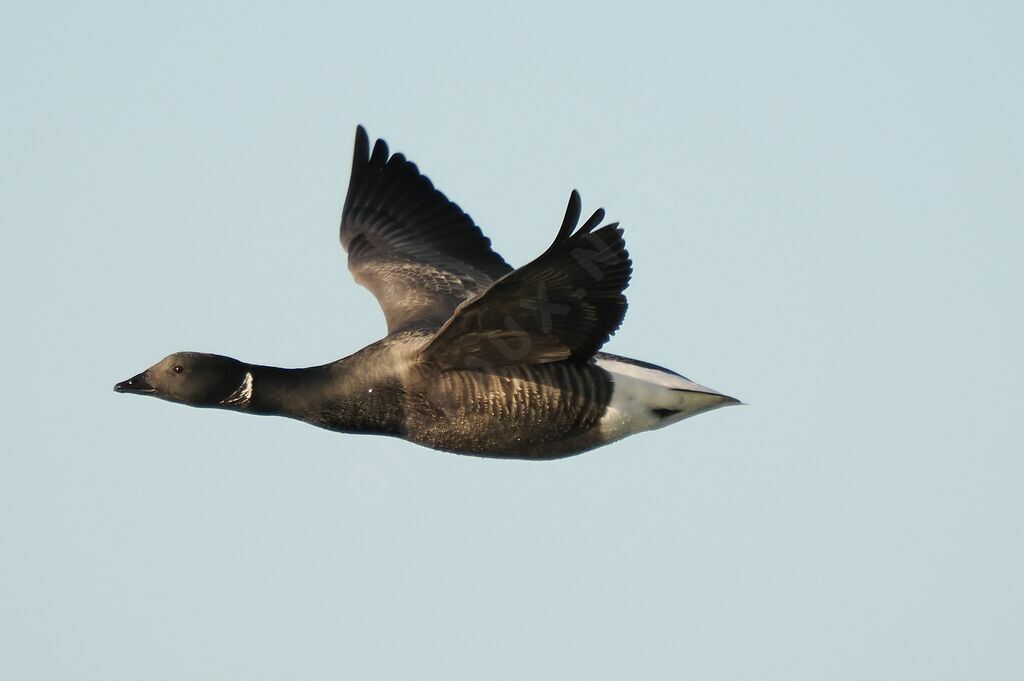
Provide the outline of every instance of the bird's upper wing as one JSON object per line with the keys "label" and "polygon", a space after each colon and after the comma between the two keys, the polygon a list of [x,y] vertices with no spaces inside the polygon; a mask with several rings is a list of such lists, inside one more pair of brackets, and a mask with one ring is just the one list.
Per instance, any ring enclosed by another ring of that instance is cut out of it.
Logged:
{"label": "bird's upper wing", "polygon": [[468,216],[442,193],[401,154],[390,155],[384,140],[377,140],[371,154],[367,132],[359,125],[356,135],[351,177],[342,215],[340,233],[341,242],[348,255],[348,267],[356,281],[370,290],[377,299],[384,313],[389,333],[412,328],[438,328],[448,319],[459,304],[481,291],[513,269],[490,246],[490,242]]}
{"label": "bird's upper wing", "polygon": [[550,247],[537,259],[499,279],[484,292],[462,304],[421,353],[421,360],[448,368],[482,368],[514,364],[540,364],[570,359],[586,362],[621,325],[627,305],[623,290],[627,287],[631,273],[631,264],[618,224],[610,224],[595,230],[604,217],[604,210],[599,210],[577,230],[581,206],[578,193],[573,191],[558,235]]}

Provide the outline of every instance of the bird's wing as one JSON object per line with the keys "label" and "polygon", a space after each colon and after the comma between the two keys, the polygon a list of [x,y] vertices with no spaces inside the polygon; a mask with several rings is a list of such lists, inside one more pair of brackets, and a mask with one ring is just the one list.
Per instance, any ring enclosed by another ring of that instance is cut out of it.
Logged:
{"label": "bird's wing", "polygon": [[550,247],[534,261],[508,274],[494,283],[484,292],[462,304],[421,353],[421,360],[446,368],[481,368],[517,364],[541,364],[569,359],[586,362],[621,325],[627,306],[623,290],[627,287],[631,273],[631,263],[618,224],[610,224],[595,230],[605,215],[600,209],[577,230],[581,206],[578,193],[573,191],[558,235]]}
{"label": "bird's wing", "polygon": [[348,255],[348,267],[356,281],[371,291],[383,310],[389,332],[417,328],[438,328],[448,319],[459,304],[481,291],[513,269],[490,246],[490,242],[468,216],[442,193],[401,154],[389,155],[387,144],[378,138],[371,152],[365,128],[358,126],[356,136],[351,177],[341,219],[340,240]]}

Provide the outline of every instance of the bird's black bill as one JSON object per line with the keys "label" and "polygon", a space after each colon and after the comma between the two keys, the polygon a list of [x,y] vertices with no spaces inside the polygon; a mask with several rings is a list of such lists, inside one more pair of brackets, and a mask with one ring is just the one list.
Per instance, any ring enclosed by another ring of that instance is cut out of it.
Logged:
{"label": "bird's black bill", "polygon": [[155,392],[153,386],[148,382],[145,371],[128,380],[118,383],[114,387],[115,391],[121,393],[129,393],[146,394]]}

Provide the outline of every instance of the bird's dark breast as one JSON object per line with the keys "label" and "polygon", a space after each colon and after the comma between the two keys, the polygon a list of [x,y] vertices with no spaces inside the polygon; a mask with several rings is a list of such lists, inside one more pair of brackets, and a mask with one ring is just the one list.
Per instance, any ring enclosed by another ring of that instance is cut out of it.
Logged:
{"label": "bird's dark breast", "polygon": [[327,397],[308,410],[304,420],[326,429],[354,433],[369,433],[381,435],[401,436],[403,419],[404,391],[400,382],[392,377],[376,377],[368,384],[359,386],[355,394],[340,395],[333,398]]}
{"label": "bird's dark breast", "polygon": [[404,438],[437,449],[496,458],[550,459],[568,456],[602,444],[598,427],[612,394],[612,385],[607,373],[591,365],[568,362],[559,362],[539,365],[503,367],[485,370],[458,370],[438,371],[423,367],[414,370],[406,387],[406,397]]}

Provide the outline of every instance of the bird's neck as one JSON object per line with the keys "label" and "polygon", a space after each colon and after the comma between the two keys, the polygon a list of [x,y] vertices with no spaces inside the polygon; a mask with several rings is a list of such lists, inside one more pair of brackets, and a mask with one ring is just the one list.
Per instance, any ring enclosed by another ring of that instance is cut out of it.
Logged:
{"label": "bird's neck", "polygon": [[237,399],[232,403],[223,404],[225,408],[257,414],[284,416],[336,431],[387,434],[397,434],[401,423],[401,398],[399,385],[390,376],[369,373],[348,358],[323,366],[295,369],[256,365],[246,365],[246,377],[235,393]]}

